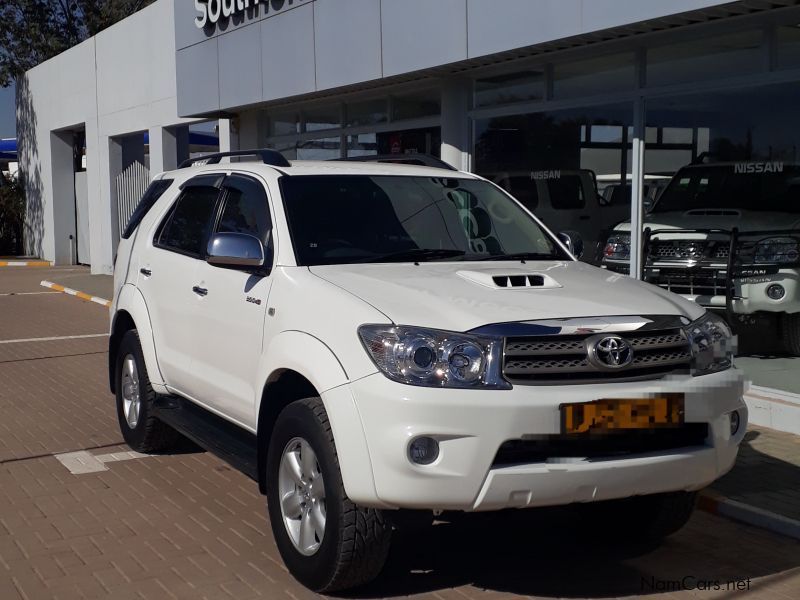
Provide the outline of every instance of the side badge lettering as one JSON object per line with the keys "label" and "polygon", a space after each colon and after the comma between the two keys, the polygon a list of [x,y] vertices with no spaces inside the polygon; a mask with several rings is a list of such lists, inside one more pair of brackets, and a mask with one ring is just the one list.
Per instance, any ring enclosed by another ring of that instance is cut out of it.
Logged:
{"label": "side badge lettering", "polygon": [[262,304],[262,300],[260,299],[254,298],[256,297],[247,296],[246,300],[248,303],[252,303],[260,306]]}

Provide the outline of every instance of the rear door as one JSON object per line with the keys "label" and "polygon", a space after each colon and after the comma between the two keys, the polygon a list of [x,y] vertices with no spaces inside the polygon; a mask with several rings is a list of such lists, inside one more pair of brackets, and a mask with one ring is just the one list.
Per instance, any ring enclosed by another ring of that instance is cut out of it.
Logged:
{"label": "rear door", "polygon": [[225,179],[219,214],[213,232],[249,234],[259,239],[265,247],[266,266],[262,269],[246,269],[216,266],[202,262],[193,276],[197,286],[207,290],[207,294],[197,302],[200,326],[195,330],[193,396],[206,406],[248,427],[255,429],[255,401],[260,392],[255,387],[259,359],[261,355],[267,303],[273,279],[270,273],[272,260],[272,221],[266,190],[261,182],[249,176],[234,174]]}
{"label": "rear door", "polygon": [[146,302],[151,322],[159,366],[167,384],[184,395],[193,387],[192,360],[197,329],[203,325],[198,322],[198,305],[202,298],[195,283],[198,268],[205,256],[205,250],[219,196],[222,176],[199,176],[184,184],[182,191],[145,246],[139,265],[137,284]]}

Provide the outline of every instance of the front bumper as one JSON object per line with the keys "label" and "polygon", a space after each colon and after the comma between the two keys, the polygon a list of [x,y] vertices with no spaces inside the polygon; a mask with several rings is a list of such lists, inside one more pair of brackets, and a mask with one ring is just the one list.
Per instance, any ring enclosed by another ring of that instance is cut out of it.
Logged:
{"label": "front bumper", "polygon": [[[647,382],[560,386],[516,386],[510,390],[467,390],[420,388],[396,383],[377,373],[348,385],[362,424],[369,455],[374,486],[359,486],[375,493],[350,498],[360,504],[379,507],[478,511],[584,502],[671,491],[701,489],[732,468],[747,424],[747,410],[742,400],[743,381],[739,372],[734,369],[698,378],[684,377]],[[532,435],[559,434],[561,427],[559,404],[589,401],[604,398],[636,398],[659,393],[684,393],[686,423],[708,423],[708,437],[703,445],[614,458],[565,459],[507,466],[492,465],[502,443]],[[414,465],[408,458],[409,441],[424,434],[439,441],[440,455],[432,465]],[[737,434],[731,438],[729,414],[736,409],[743,419]],[[368,474],[349,472],[347,461],[340,461],[345,485]]]}
{"label": "front bumper", "polygon": [[[753,267],[753,276],[732,277],[730,288],[731,299],[730,308],[734,314],[753,314],[759,312],[786,313],[800,313],[800,270],[793,268],[783,268],[774,273],[758,274],[758,267]],[[690,268],[680,263],[662,262],[648,265],[645,269],[644,278],[647,282],[678,294],[687,299],[707,308],[728,309],[727,282],[727,275],[724,264],[711,267]],[[629,266],[627,262],[605,260],[602,266],[617,273],[629,274]],[[785,290],[784,296],[777,300],[770,298],[766,290],[773,284],[780,284]]]}

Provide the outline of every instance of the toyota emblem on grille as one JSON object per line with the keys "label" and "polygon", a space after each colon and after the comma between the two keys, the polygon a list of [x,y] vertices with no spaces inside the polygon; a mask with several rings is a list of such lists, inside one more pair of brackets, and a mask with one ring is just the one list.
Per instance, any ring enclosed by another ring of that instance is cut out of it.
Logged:
{"label": "toyota emblem on grille", "polygon": [[587,347],[589,360],[596,366],[607,369],[617,369],[625,367],[632,363],[634,356],[633,349],[628,341],[618,336],[595,336],[587,340]]}

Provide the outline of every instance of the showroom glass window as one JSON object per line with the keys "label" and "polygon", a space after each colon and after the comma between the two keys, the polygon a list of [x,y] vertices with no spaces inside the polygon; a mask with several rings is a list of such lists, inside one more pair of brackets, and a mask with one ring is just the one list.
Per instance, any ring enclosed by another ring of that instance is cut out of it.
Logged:
{"label": "showroom glass window", "polygon": [[[609,231],[617,224],[630,216],[630,195],[626,189],[631,159],[629,134],[632,121],[632,104],[596,106],[592,108],[533,113],[477,119],[475,123],[475,172],[505,188],[554,231],[577,231],[585,241],[584,261],[597,263]],[[609,203],[604,196],[613,187],[622,188],[615,203]]]}

